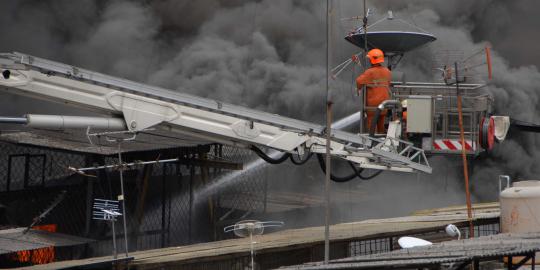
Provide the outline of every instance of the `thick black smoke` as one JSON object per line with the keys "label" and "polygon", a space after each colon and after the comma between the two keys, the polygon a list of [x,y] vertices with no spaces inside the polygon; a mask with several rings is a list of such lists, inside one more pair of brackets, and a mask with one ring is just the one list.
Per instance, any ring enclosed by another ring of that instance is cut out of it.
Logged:
{"label": "thick black smoke", "polygon": [[[158,1],[82,1],[75,4],[71,1],[56,1],[52,3],[40,1],[6,1],[5,8],[0,11],[2,18],[0,32],[5,33],[0,47],[2,51],[16,50],[77,65],[102,72],[185,92],[272,112],[318,122],[324,120],[325,84],[324,52],[325,36],[320,30],[325,26],[323,4],[310,1],[174,1]],[[337,98],[343,105],[338,110],[338,116],[351,110],[345,109],[355,103],[346,101],[350,96]]]}
{"label": "thick black smoke", "polygon": [[[258,1],[222,0],[177,1],[173,0],[140,1],[116,0],[63,0],[49,1],[27,0],[3,0],[0,12],[0,52],[19,51],[130,79],[310,121],[322,122],[324,118],[325,90],[325,1],[305,0],[262,0]],[[495,96],[496,113],[531,122],[540,122],[539,92],[540,74],[537,68],[540,63],[534,32],[540,18],[534,14],[540,4],[533,0],[506,1],[502,0],[457,1],[429,0],[401,1],[368,1],[375,9],[374,17],[384,16],[387,9],[393,9],[397,16],[416,24],[437,36],[439,40],[406,56],[398,68],[414,80],[432,79],[432,60],[440,49],[460,50],[466,53],[476,51],[490,40],[494,49],[494,78],[488,90]],[[476,186],[495,181],[497,175],[503,173],[524,178],[534,178],[540,172],[536,165],[540,160],[537,135],[515,134],[507,141],[495,149],[491,158],[482,161],[476,166],[472,181]],[[344,41],[342,37],[351,26],[338,18],[362,15],[362,1],[335,1],[334,40],[334,65],[358,50]],[[353,112],[358,99],[351,95],[349,81],[355,74],[348,73],[334,84],[337,116]],[[11,103],[3,99],[6,111]]]}
{"label": "thick black smoke", "polygon": [[[433,59],[444,50],[460,50],[466,55],[474,52],[483,47],[487,42],[491,43],[495,53],[493,57],[493,80],[489,81],[487,90],[495,99],[494,115],[508,115],[512,118],[540,124],[540,79],[538,50],[533,45],[536,39],[533,29],[540,21],[532,12],[540,6],[537,1],[500,1],[494,0],[472,1],[377,1],[377,6],[382,9],[393,8],[397,14],[407,16],[423,28],[435,34],[439,39],[427,49],[414,52],[418,59],[409,57],[402,67],[409,75],[420,72],[427,73],[429,59]],[[495,148],[488,158],[476,160],[472,179],[473,187],[479,199],[495,199],[497,175],[508,174],[517,179],[537,179],[540,171],[537,165],[540,161],[538,135],[511,130],[509,138]]]}

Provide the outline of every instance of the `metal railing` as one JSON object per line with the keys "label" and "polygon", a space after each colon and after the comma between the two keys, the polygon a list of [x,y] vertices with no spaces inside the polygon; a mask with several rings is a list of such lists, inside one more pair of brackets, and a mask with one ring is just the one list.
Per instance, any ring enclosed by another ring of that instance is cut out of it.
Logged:
{"label": "metal railing", "polygon": [[[432,140],[446,139],[459,139],[460,132],[458,122],[457,97],[457,91],[455,86],[437,83],[409,82],[411,83],[393,82],[391,93],[394,98],[400,100],[406,99],[412,95],[431,96],[432,104],[433,127],[431,137]],[[472,142],[472,151],[469,151],[470,155],[479,153],[481,149],[477,142],[479,137],[479,127],[483,118],[489,116],[492,110],[493,103],[493,99],[485,90],[486,84],[460,84],[461,94],[463,101],[463,117],[465,140]],[[439,150],[437,152],[457,152],[449,150]],[[433,149],[430,153],[436,152]]]}

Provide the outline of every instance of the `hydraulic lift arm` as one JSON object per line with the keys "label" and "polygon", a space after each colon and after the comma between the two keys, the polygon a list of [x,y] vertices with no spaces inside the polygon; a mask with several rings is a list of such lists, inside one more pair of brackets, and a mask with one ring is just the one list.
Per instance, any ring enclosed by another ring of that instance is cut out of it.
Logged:
{"label": "hydraulic lift arm", "polygon": [[[0,53],[0,84],[3,90],[22,95],[73,105],[103,113],[121,114],[128,129],[134,133],[150,127],[162,129],[175,133],[193,136],[216,142],[244,147],[252,145],[263,146],[286,152],[305,152],[324,153],[326,143],[324,135],[326,131],[324,126],[195,96],[185,94],[106,75],[20,53]],[[409,172],[419,171],[431,173],[431,169],[423,151],[410,143],[393,138],[379,139],[362,134],[354,134],[338,130],[332,130],[332,155],[355,163],[364,168]]]}

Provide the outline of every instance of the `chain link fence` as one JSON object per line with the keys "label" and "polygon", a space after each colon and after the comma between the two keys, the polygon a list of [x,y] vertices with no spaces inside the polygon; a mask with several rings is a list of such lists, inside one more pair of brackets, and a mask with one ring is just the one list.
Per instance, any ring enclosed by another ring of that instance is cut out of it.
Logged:
{"label": "chain link fence", "polygon": [[[218,164],[243,164],[256,161],[257,157],[250,150],[213,144],[203,146],[171,149],[153,152],[123,153],[123,161],[128,162],[179,157],[179,162],[142,165],[123,171],[124,177],[129,251],[143,250],[211,241],[228,237],[223,234],[223,227],[255,213],[264,211],[266,179],[265,166],[241,172]],[[91,219],[93,199],[116,199],[121,192],[118,169],[89,171],[87,176],[75,173],[67,167],[79,168],[100,165],[118,164],[118,156],[103,156],[0,142],[0,203],[6,209],[0,221],[4,227],[27,226],[62,192],[66,192],[65,198],[38,224],[56,224],[58,232],[97,240],[82,248],[74,248],[69,252],[57,252],[57,259],[71,259],[112,254],[112,227],[110,222]],[[124,251],[124,233],[121,218],[115,224],[118,253]],[[221,181],[233,172],[241,176],[233,179],[235,184],[219,185],[207,193],[201,193],[206,187]],[[224,217],[231,209],[236,213]]]}

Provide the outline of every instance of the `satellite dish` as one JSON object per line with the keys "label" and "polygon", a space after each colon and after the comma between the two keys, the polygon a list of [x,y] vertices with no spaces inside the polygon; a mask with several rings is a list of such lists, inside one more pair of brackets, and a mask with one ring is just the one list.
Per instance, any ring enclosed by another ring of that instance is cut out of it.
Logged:
{"label": "satellite dish", "polygon": [[254,258],[254,246],[255,242],[253,242],[253,235],[262,235],[264,231],[264,228],[269,227],[280,227],[284,225],[284,222],[280,221],[269,221],[263,222],[255,220],[244,220],[236,223],[236,224],[228,226],[224,228],[224,232],[234,232],[236,236],[244,238],[245,236],[250,238],[251,262],[251,269],[255,269]]}
{"label": "satellite dish", "polygon": [[446,226],[445,230],[448,235],[452,237],[458,237],[458,239],[459,241],[461,237],[461,233],[458,227],[453,224],[450,224]]}
{"label": "satellite dish", "polygon": [[432,242],[427,241],[423,239],[412,237],[405,236],[398,239],[398,243],[401,248],[410,248],[424,246],[428,246],[432,245]]}
{"label": "satellite dish", "polygon": [[[369,29],[367,34],[368,46],[368,50],[375,48],[379,48],[386,54],[401,54],[415,49],[428,43],[436,40],[436,37],[428,33],[395,31],[374,31],[370,32]],[[365,36],[362,29],[352,33],[345,37],[346,40],[355,45],[362,48],[364,47],[364,38]]]}
{"label": "satellite dish", "polygon": [[395,17],[393,13],[389,11],[387,16],[367,26],[367,32],[363,27],[359,27],[349,32],[345,39],[351,43],[365,50],[370,50],[376,48],[381,49],[388,58],[388,66],[390,69],[398,64],[405,53],[418,48],[437,39],[435,36],[417,26]]}

